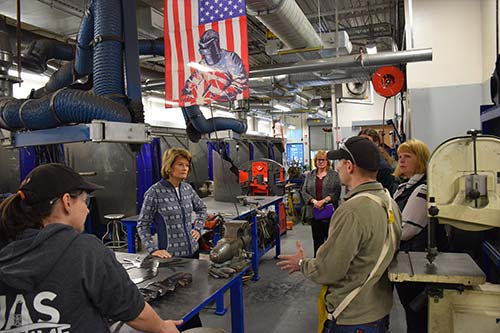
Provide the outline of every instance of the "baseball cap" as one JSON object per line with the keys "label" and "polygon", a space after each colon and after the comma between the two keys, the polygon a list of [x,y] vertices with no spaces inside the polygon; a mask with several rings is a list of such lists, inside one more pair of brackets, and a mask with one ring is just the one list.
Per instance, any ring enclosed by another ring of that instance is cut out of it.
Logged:
{"label": "baseball cap", "polygon": [[95,190],[103,189],[104,187],[87,181],[75,171],[71,168],[61,164],[51,163],[38,166],[29,173],[23,181],[19,189],[23,196],[23,200],[28,204],[35,204],[54,199],[66,193],[82,190],[90,193]]}
{"label": "baseball cap", "polygon": [[327,152],[327,158],[331,160],[338,160],[342,159],[351,160],[354,164],[363,169],[370,171],[376,171],[379,169],[380,159],[378,148],[373,142],[366,138],[358,136],[350,137],[345,143],[340,143],[339,149]]}

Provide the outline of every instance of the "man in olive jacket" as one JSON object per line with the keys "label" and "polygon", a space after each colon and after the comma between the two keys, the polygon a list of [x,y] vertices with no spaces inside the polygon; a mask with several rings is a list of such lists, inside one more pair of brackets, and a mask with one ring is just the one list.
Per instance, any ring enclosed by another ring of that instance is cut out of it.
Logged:
{"label": "man in olive jacket", "polygon": [[[388,279],[386,270],[397,250],[401,233],[401,216],[396,203],[385,193],[381,184],[375,181],[380,160],[377,147],[368,139],[357,136],[349,139],[337,150],[328,152],[328,158],[339,160],[337,169],[342,183],[348,187],[349,191],[342,204],[332,217],[327,241],[320,247],[315,258],[306,258],[301,243],[297,241],[297,253],[293,255],[282,255],[278,264],[281,268],[290,272],[301,271],[308,279],[327,287],[325,301],[328,318],[324,323],[323,333],[348,332],[360,330],[367,333],[385,333],[385,328],[392,305],[393,296],[391,284]],[[385,240],[388,236],[388,223],[387,208],[392,203],[394,215],[395,242],[390,243],[389,250],[375,274],[362,288],[360,292],[336,319],[332,315],[335,309],[350,292],[363,284],[374,267],[380,255]],[[358,195],[365,192],[374,195],[382,200],[384,207],[368,197]]]}

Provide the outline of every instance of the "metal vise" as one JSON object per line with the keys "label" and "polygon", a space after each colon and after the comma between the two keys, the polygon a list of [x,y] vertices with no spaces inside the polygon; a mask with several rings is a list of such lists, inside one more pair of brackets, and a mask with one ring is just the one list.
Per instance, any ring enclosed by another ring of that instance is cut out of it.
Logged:
{"label": "metal vise", "polygon": [[251,239],[249,222],[245,220],[232,220],[225,223],[224,227],[225,231],[224,238],[219,241],[211,251],[209,256],[212,263],[220,264],[232,259],[234,257],[240,257],[250,244]]}

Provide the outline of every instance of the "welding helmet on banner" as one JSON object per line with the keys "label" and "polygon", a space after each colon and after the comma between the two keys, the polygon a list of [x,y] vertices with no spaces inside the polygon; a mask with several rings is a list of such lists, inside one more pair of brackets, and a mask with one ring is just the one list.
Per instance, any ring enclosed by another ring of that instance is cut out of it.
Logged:
{"label": "welding helmet on banner", "polygon": [[205,32],[202,36],[199,41],[199,49],[200,53],[205,60],[207,64],[211,66],[219,62],[221,56],[221,52],[218,32],[210,29]]}

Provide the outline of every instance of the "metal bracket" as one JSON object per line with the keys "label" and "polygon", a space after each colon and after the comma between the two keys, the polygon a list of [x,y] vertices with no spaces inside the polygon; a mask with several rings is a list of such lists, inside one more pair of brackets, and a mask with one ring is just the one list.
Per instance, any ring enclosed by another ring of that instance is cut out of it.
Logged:
{"label": "metal bracket", "polygon": [[145,143],[150,141],[148,131],[146,124],[140,123],[128,123],[94,120],[90,125],[90,137],[92,142],[114,142],[137,143]]}
{"label": "metal bracket", "polygon": [[1,144],[7,148],[17,148],[30,146],[54,144],[60,144],[76,142],[85,142],[89,141],[96,142],[101,142],[140,143],[146,143],[150,141],[149,126],[143,123],[130,123],[114,122],[99,120],[94,120],[89,124],[80,124],[69,126],[64,126],[48,129],[19,132],[11,132],[9,136],[0,137]]}
{"label": "metal bracket", "polygon": [[440,302],[438,301],[443,298],[443,288],[431,287],[427,289],[427,292],[428,296],[433,298],[434,302],[436,303]]}
{"label": "metal bracket", "polygon": [[8,147],[12,145],[13,139],[13,133],[9,131],[4,129],[0,129],[0,140],[1,146]]}

